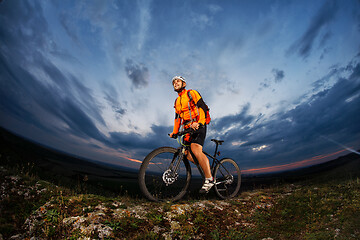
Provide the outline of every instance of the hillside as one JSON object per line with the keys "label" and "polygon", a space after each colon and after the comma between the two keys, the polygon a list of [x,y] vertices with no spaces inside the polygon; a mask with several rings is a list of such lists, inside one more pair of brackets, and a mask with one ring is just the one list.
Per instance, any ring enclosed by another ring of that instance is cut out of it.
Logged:
{"label": "hillside", "polygon": [[[123,172],[109,169],[103,166],[103,174],[90,175],[71,171],[65,174],[57,168],[64,168],[60,163],[54,167],[41,165],[41,159],[62,157],[59,153],[50,154],[44,150],[38,150],[29,143],[11,135],[2,134],[0,153],[0,239],[24,239],[34,237],[40,239],[251,239],[360,239],[360,159],[355,155],[346,156],[326,166],[318,166],[321,171],[305,169],[303,173],[285,173],[281,176],[261,176],[246,179],[247,183],[235,199],[220,202],[212,193],[206,196],[192,194],[182,201],[174,203],[157,203],[149,202],[127,187],[117,188],[106,185],[106,181],[100,184],[89,181],[89,177],[95,179],[106,179],[105,174],[124,176]],[[134,173],[125,172],[132,180]],[[65,166],[76,166],[72,164]]]}
{"label": "hillside", "polygon": [[86,183],[92,188],[93,193],[96,193],[97,189],[101,188],[101,192],[105,190],[112,192],[121,193],[126,191],[136,195],[139,194],[137,187],[137,172],[133,170],[90,160],[82,158],[78,156],[71,155],[43,146],[20,137],[0,127],[0,152],[12,159],[6,162],[11,166],[22,165],[28,165],[32,173],[38,175],[40,178],[49,180],[55,184],[66,185],[69,187],[73,187],[86,179]]}

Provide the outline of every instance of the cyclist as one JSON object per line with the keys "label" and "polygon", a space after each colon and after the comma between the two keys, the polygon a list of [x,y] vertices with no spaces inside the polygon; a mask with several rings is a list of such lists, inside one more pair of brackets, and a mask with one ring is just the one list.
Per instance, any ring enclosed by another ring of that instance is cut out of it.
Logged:
{"label": "cyclist", "polygon": [[[209,160],[202,150],[206,135],[206,106],[199,93],[195,90],[186,90],[186,82],[184,78],[180,76],[175,76],[172,80],[174,90],[179,94],[175,102],[175,116],[173,132],[170,135],[170,137],[179,132],[180,127],[184,125],[184,129],[191,128],[195,131],[190,138],[190,136],[186,136],[185,140],[190,146],[191,150],[197,159],[205,175],[205,181],[199,193],[206,193],[214,186],[215,182],[210,169]],[[188,152],[185,154],[190,161],[194,162],[190,153]],[[188,91],[190,92],[193,102],[189,99]]]}

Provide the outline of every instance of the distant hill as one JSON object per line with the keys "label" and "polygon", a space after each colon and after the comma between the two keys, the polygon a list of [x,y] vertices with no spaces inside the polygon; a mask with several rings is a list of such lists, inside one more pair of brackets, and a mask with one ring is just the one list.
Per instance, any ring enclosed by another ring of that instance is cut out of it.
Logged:
{"label": "distant hill", "polygon": [[346,179],[360,177],[360,156],[355,153],[351,153],[344,156],[339,157],[333,160],[323,163],[303,168],[292,170],[276,173],[262,174],[253,176],[249,175],[244,178],[243,182],[245,186],[253,186],[269,185],[281,183],[290,183],[302,181],[308,181],[321,183],[322,182],[326,182],[334,180]]}
{"label": "distant hill", "polygon": [[[1,154],[11,156],[10,164],[23,164],[27,162],[34,165],[34,170],[41,176],[45,176],[57,184],[63,181],[75,182],[79,183],[86,182],[100,188],[105,188],[111,191],[124,191],[135,195],[140,194],[138,189],[137,180],[137,171],[133,169],[124,168],[99,162],[68,154],[28,140],[0,127],[0,148]],[[330,179],[343,177],[360,176],[360,156],[354,153],[320,164],[304,168],[277,173],[257,175],[244,175],[242,181],[242,190],[254,188],[261,186],[287,182],[303,181],[311,178],[320,181],[329,181]],[[198,188],[201,183],[201,179],[193,178],[192,186],[190,190]]]}
{"label": "distant hill", "polygon": [[104,187],[114,191],[121,190],[129,192],[134,191],[138,193],[134,185],[135,183],[137,187],[137,171],[130,169],[104,163],[94,161],[61,152],[44,146],[21,137],[5,129],[0,128],[0,153],[8,158],[8,164],[15,166],[16,164],[23,165],[27,164],[33,166],[33,170],[40,176],[51,180],[57,184],[64,182],[72,183],[76,180],[75,182],[84,182],[92,184],[99,187]]}

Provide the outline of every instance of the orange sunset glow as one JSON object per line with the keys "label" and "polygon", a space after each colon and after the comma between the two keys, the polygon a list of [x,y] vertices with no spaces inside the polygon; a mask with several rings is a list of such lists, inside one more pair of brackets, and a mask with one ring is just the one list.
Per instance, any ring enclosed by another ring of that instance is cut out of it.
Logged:
{"label": "orange sunset glow", "polygon": [[336,152],[331,153],[312,157],[313,158],[306,159],[301,161],[288,164],[279,165],[266,167],[249,169],[243,170],[242,173],[250,174],[267,173],[285,171],[309,166],[322,163],[328,161],[330,157],[335,157],[335,156],[348,150],[344,149]]}

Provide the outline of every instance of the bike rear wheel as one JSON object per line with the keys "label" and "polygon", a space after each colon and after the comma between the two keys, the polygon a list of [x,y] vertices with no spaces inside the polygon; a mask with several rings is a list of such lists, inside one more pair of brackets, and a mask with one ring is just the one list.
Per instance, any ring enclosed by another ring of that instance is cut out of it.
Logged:
{"label": "bike rear wheel", "polygon": [[[189,162],[179,158],[186,157],[180,153],[179,150],[171,147],[162,147],[157,149],[156,149],[146,156],[140,168],[138,179],[140,188],[142,192],[149,200],[156,201],[175,201],[181,199],[186,193],[190,183],[191,175],[191,170]],[[175,166],[178,162],[178,167]]]}
{"label": "bike rear wheel", "polygon": [[216,182],[215,186],[214,187],[216,193],[220,198],[224,199],[228,199],[236,196],[240,189],[241,181],[241,173],[240,169],[234,160],[233,160],[229,158],[224,158],[226,159],[223,159],[215,166],[214,175]]}

